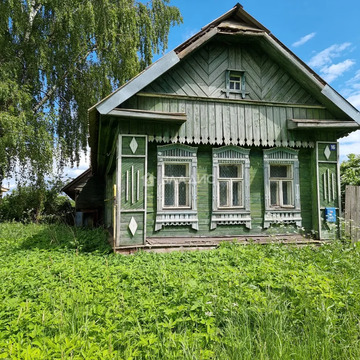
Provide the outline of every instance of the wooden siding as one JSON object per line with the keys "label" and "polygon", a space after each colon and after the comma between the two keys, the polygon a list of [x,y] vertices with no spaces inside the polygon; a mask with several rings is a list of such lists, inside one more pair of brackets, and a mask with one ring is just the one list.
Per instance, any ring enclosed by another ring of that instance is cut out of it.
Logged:
{"label": "wooden siding", "polygon": [[312,119],[334,119],[333,115],[323,108],[316,106],[307,106],[264,104],[252,104],[237,100],[232,101],[201,98],[191,98],[175,96],[156,96],[149,94],[139,94],[125,103],[123,107],[128,108],[162,111],[186,112],[188,119],[183,125],[165,124],[124,119],[117,121],[121,133],[132,133],[145,134],[149,135],[149,141],[190,143],[199,144],[218,144],[248,146],[268,146],[313,147],[316,140],[333,140],[333,134],[325,131],[317,132],[287,131],[287,119],[295,118]]}
{"label": "wooden siding", "polygon": [[[148,180],[147,211],[147,237],[160,237],[205,236],[213,237],[227,235],[231,236],[242,235],[249,235],[291,233],[298,232],[295,226],[275,227],[268,230],[263,230],[264,201],[263,160],[263,153],[261,149],[252,147],[250,153],[250,204],[252,224],[252,229],[250,230],[243,225],[219,225],[215,230],[210,230],[212,202],[212,183],[206,179],[211,179],[212,169],[211,146],[204,146],[202,145],[198,147],[198,164],[197,173],[198,181],[197,188],[199,231],[194,230],[189,226],[170,226],[155,232],[156,202],[157,198],[156,191],[156,143],[149,143],[148,167],[149,181]],[[310,176],[311,159],[312,149],[302,149],[299,151],[300,173],[300,181],[301,203],[303,226],[307,232],[311,232],[312,226],[312,210],[313,202],[311,196],[311,189],[314,185]]]}
{"label": "wooden siding", "polygon": [[[225,72],[228,69],[245,71],[246,91],[250,93],[245,98],[252,100],[305,104],[319,104],[316,100],[300,85],[275,61],[266,54],[248,44],[241,44],[237,46],[229,46],[214,42],[196,51],[147,87],[144,91],[152,93],[172,94],[188,96],[197,96],[215,98],[225,98]],[[241,94],[230,94],[231,99],[241,99]]]}

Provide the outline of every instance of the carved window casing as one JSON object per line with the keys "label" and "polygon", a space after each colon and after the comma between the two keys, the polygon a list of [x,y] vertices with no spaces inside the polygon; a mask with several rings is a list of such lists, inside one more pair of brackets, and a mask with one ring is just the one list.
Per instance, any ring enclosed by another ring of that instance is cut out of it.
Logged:
{"label": "carved window casing", "polygon": [[191,226],[193,229],[198,230],[197,202],[197,148],[179,144],[171,144],[157,147],[157,208],[155,230],[158,231],[164,226]]}
{"label": "carved window casing", "polygon": [[213,191],[211,223],[211,229],[215,229],[219,225],[239,225],[244,224],[247,228],[251,229],[250,202],[250,165],[249,154],[250,150],[234,146],[226,146],[213,149]]}
{"label": "carved window casing", "polygon": [[294,223],[301,228],[302,222],[301,214],[300,195],[299,168],[298,151],[293,149],[285,148],[275,148],[273,149],[264,150],[264,180],[265,202],[264,228],[268,228],[273,223]]}
{"label": "carved window casing", "polygon": [[226,97],[229,97],[230,92],[231,93],[240,94],[242,99],[245,99],[246,95],[250,94],[246,90],[245,71],[241,70],[234,70],[228,69],[225,73],[226,77],[225,82],[226,80],[226,87],[225,91]]}

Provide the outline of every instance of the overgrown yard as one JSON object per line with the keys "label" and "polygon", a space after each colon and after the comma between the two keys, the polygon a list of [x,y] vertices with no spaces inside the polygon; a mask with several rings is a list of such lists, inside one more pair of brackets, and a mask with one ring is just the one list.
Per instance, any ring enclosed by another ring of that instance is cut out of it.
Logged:
{"label": "overgrown yard", "polygon": [[140,253],[133,256],[112,255],[105,243],[104,234],[100,231],[75,230],[64,226],[0,224],[0,358],[31,359],[258,359],[360,359],[360,251],[358,247],[339,243],[315,248],[272,245],[265,246],[225,244],[216,250],[199,252],[162,254]]}

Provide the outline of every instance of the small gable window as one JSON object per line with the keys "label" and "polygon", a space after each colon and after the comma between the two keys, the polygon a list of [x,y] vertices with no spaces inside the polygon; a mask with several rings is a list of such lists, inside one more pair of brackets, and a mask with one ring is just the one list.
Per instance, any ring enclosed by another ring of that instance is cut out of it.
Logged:
{"label": "small gable window", "polygon": [[246,89],[245,72],[241,70],[227,70],[226,73],[226,86],[225,93],[228,98],[230,93],[240,94],[243,99],[250,93],[246,91]]}
{"label": "small gable window", "polygon": [[298,154],[297,150],[286,148],[275,148],[273,149],[264,150],[264,178],[265,204],[264,227],[267,228],[273,223],[295,223],[298,227],[302,224],[300,200],[299,165]]}
{"label": "small gable window", "polygon": [[197,148],[178,144],[172,144],[157,147],[157,206],[155,231],[161,230],[164,226],[190,226],[197,231],[198,228],[197,205],[197,199],[196,195],[197,189],[197,183],[196,179],[197,173]]}
{"label": "small gable window", "polygon": [[213,200],[211,220],[211,229],[215,229],[219,225],[244,225],[248,228],[251,228],[250,204],[250,165],[249,154],[250,150],[231,145],[213,149]]}

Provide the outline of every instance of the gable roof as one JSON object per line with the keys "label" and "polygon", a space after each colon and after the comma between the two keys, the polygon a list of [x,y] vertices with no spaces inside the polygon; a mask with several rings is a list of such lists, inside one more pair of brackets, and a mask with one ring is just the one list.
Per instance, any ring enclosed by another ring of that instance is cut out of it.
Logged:
{"label": "gable roof", "polygon": [[91,153],[92,162],[96,156],[99,115],[106,115],[171,69],[183,59],[216,36],[245,36],[251,39],[255,39],[263,50],[275,57],[284,68],[293,74],[302,86],[315,94],[321,103],[341,119],[355,121],[360,125],[360,112],[330,86],[305,63],[283,44],[265,27],[244,10],[240,4],[236,4],[233,8],[204,27],[196,34],[161,58],[111,94],[89,109],[89,117],[90,135],[89,142],[92,149]]}

